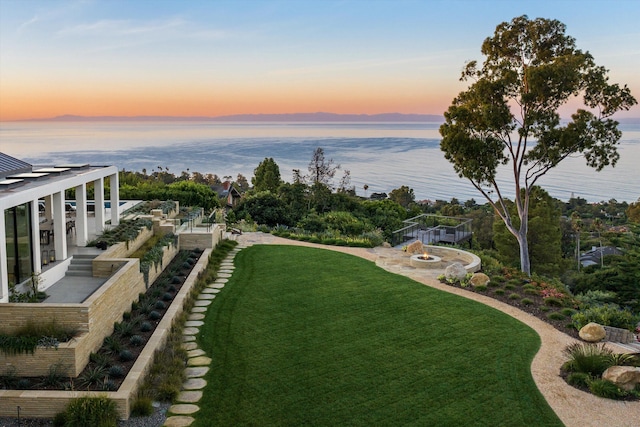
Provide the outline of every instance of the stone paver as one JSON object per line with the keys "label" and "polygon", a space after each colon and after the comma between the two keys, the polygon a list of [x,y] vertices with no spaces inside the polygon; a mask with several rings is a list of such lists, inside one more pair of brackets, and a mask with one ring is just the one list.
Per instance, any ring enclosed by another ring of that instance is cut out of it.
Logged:
{"label": "stone paver", "polygon": [[188,358],[192,358],[205,355],[206,354],[204,350],[198,348],[196,349],[190,350],[187,352],[187,356]]}
{"label": "stone paver", "polygon": [[207,288],[203,289],[200,295],[205,294],[214,294],[219,292],[220,290],[216,288]]}
{"label": "stone paver", "polygon": [[187,378],[199,378],[204,376],[208,372],[210,368],[206,366],[201,366],[203,367],[189,367],[185,368],[185,374]]}
{"label": "stone paver", "polygon": [[183,335],[187,336],[190,335],[197,335],[199,332],[199,328],[191,327],[185,327],[183,330]]}
{"label": "stone paver", "polygon": [[196,341],[196,337],[193,335],[183,335],[182,340],[183,342],[187,343]]}
{"label": "stone paver", "polygon": [[194,302],[194,306],[197,307],[205,307],[209,306],[212,302],[211,300],[198,300]]}
{"label": "stone paver", "polygon": [[198,348],[198,346],[196,342],[187,342],[189,343],[184,343],[182,346],[185,350],[190,351]]}
{"label": "stone paver", "polygon": [[206,356],[197,356],[199,357],[195,357],[188,359],[187,364],[187,365],[192,367],[197,366],[207,366],[211,364],[211,358]]}
{"label": "stone paver", "polygon": [[192,404],[176,404],[169,407],[168,412],[179,415],[189,415],[199,411],[200,408],[196,405]]}
{"label": "stone paver", "polygon": [[194,307],[191,309],[191,313],[205,313],[207,311],[206,307]]}
{"label": "stone paver", "polygon": [[176,399],[177,402],[186,403],[196,403],[200,401],[202,397],[203,393],[202,391],[182,391],[178,396]]}
{"label": "stone paver", "polygon": [[198,300],[202,301],[203,300],[211,300],[215,299],[216,296],[215,293],[202,293],[198,296]]}
{"label": "stone paver", "polygon": [[217,276],[221,278],[229,278],[233,275],[230,273],[218,273]]}
{"label": "stone paver", "polygon": [[196,314],[191,314],[188,316],[188,320],[190,321],[201,320],[205,319],[205,315],[201,313],[194,313]]}
{"label": "stone paver", "polygon": [[203,389],[206,385],[207,384],[206,380],[205,380],[201,378],[192,378],[185,380],[185,381],[182,386],[184,390],[199,390]]}
{"label": "stone paver", "polygon": [[188,427],[196,420],[192,417],[188,416],[171,416],[165,420],[163,427]]}
{"label": "stone paver", "polygon": [[204,325],[204,322],[201,320],[189,320],[185,322],[185,327],[199,327]]}

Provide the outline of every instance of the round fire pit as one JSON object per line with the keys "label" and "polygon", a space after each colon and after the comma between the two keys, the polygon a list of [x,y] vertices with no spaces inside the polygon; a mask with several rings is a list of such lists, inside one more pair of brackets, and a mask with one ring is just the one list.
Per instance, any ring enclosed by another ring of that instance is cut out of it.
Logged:
{"label": "round fire pit", "polygon": [[437,256],[429,254],[420,254],[411,256],[410,261],[410,266],[417,268],[442,268],[442,259]]}

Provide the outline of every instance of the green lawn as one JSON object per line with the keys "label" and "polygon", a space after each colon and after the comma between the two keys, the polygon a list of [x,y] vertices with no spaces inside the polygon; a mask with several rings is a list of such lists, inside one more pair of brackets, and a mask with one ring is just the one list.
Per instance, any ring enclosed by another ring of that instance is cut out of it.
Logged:
{"label": "green lawn", "polygon": [[533,330],[503,313],[466,299],[432,289],[403,277],[389,273],[362,259],[332,251],[300,247],[264,245],[246,248],[236,256],[234,275],[209,308],[199,339],[201,346],[213,359],[195,426],[279,425],[284,426],[316,425],[419,426],[562,426],[535,386],[528,367],[541,342]]}

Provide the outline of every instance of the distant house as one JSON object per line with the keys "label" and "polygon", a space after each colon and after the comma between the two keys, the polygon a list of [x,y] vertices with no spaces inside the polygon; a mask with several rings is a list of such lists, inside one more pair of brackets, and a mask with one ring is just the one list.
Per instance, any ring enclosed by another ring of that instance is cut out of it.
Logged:
{"label": "distant house", "polygon": [[[104,205],[104,179],[110,178],[110,206],[119,206],[118,185],[118,171],[116,166],[92,166],[88,164],[67,164],[52,166],[35,166],[0,152],[0,211],[2,215],[0,222],[0,303],[9,302],[9,283],[19,285],[29,280],[33,274],[44,274],[42,267],[50,261],[66,262],[71,256],[68,250],[67,236],[73,233],[74,243],[78,246],[85,246],[88,240],[88,221],[95,221],[95,230],[102,230],[109,219],[114,226],[119,222],[118,209],[112,209],[108,219],[105,209],[96,209],[94,217],[88,218],[88,204],[93,201],[98,206]],[[96,201],[87,200],[87,184],[93,184]],[[75,189],[75,201],[65,202],[66,189]],[[56,274],[53,269],[45,273],[50,276]]]}
{"label": "distant house", "polygon": [[582,253],[580,257],[580,262],[583,267],[594,265],[601,265],[601,258],[605,256],[612,255],[621,255],[624,253],[615,247],[609,246],[605,246],[601,248],[594,245],[591,250],[586,252]]}
{"label": "distant house", "polygon": [[235,208],[239,202],[242,196],[239,190],[235,186],[233,182],[229,181],[226,181],[220,184],[212,186],[212,189],[217,193],[220,198],[224,198],[226,201],[226,208]]}

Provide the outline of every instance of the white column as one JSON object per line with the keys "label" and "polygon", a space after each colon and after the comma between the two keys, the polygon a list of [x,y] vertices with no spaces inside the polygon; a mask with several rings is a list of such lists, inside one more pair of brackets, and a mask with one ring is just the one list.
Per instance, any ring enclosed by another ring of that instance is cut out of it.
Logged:
{"label": "white column", "polygon": [[111,225],[115,226],[119,224],[119,182],[118,173],[109,176],[110,180],[110,193],[111,215]]}
{"label": "white column", "polygon": [[8,274],[6,242],[5,214],[5,209],[1,209],[2,216],[0,219],[0,276],[1,283],[0,292],[0,303],[5,303],[9,302]]}
{"label": "white column", "polygon": [[76,244],[78,247],[82,247],[86,246],[88,239],[87,212],[87,206],[86,183],[83,183],[75,187],[76,207]]}
{"label": "white column", "polygon": [[39,221],[39,206],[38,199],[34,199],[31,204],[31,232],[32,230],[31,243],[32,251],[33,255],[34,273],[38,274],[42,271],[41,266],[40,232]]}
{"label": "white column", "polygon": [[54,234],[54,244],[56,260],[63,260],[67,258],[66,224],[65,205],[64,190],[60,192],[54,193],[52,202],[53,208],[53,218],[54,224],[53,228]]}
{"label": "white column", "polygon": [[53,217],[52,210],[52,197],[53,196],[49,195],[44,198],[45,200],[45,216],[46,220],[51,221]]}
{"label": "white column", "polygon": [[105,219],[104,196],[104,179],[100,178],[94,182],[94,192],[95,214],[95,228],[96,236],[100,234],[104,229]]}

